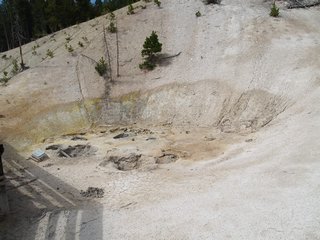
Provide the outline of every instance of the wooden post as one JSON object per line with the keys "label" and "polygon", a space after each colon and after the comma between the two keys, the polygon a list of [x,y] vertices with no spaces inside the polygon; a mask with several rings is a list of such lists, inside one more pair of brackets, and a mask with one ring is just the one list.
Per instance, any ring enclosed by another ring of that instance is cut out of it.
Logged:
{"label": "wooden post", "polygon": [[9,212],[9,206],[6,191],[5,180],[3,168],[2,159],[2,155],[4,151],[4,147],[3,144],[0,144],[0,216],[3,215],[7,215]]}

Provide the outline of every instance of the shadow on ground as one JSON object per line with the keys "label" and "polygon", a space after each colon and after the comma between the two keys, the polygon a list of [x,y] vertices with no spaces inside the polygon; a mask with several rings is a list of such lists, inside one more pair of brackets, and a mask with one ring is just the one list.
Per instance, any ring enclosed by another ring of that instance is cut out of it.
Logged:
{"label": "shadow on ground", "polygon": [[0,239],[5,240],[22,239],[26,240],[47,239],[64,239],[73,240],[103,239],[103,209],[102,205],[92,200],[83,199],[80,195],[78,190],[45,171],[34,163],[24,158],[9,144],[5,144],[4,163],[7,190],[10,209],[10,214],[0,221]]}

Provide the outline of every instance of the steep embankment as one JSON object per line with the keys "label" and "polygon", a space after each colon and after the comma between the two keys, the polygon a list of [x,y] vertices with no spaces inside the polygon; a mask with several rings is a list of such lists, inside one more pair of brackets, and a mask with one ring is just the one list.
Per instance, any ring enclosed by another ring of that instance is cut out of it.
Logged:
{"label": "steep embankment", "polygon": [[[94,69],[94,61],[107,54],[104,38],[103,29],[110,22],[104,16],[83,24],[72,27],[24,46],[25,60],[30,69],[19,74],[12,79],[7,87],[1,87],[0,103],[1,107],[1,135],[15,139],[23,140],[23,145],[54,135],[89,126],[96,122],[119,123],[129,123],[140,122],[152,124],[171,123],[177,125],[189,125],[217,127],[225,132],[255,131],[265,126],[296,104],[303,105],[306,100],[318,91],[320,67],[319,57],[319,8],[292,10],[282,9],[280,18],[275,19],[268,16],[270,3],[263,1],[223,1],[222,5],[205,5],[200,1],[163,1],[161,9],[149,3],[146,9],[138,8],[142,3],[137,3],[134,15],[126,15],[126,9],[119,10],[116,15],[119,33],[120,60],[120,77],[116,77],[116,36],[107,32],[107,40],[112,68],[112,75],[115,82],[109,90],[111,84],[98,76]],[[140,52],[144,39],[153,30],[157,31],[164,46],[159,68],[146,74],[137,67],[141,60]],[[1,59],[1,70],[10,69],[10,60]],[[18,50],[13,50],[5,54],[14,58],[18,56]],[[73,46],[75,52],[69,53],[65,47],[66,43]],[[48,48],[55,52],[52,59],[46,55]],[[194,13],[199,10],[203,15],[197,19]],[[39,43],[35,53],[31,48]],[[79,47],[78,42],[82,42],[85,47]],[[106,96],[108,101],[102,101]],[[181,53],[176,57],[169,57]]]}

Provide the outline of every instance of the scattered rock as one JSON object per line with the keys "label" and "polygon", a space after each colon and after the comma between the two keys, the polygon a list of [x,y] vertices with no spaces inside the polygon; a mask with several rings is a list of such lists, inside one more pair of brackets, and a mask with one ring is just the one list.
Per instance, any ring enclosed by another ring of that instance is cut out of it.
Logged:
{"label": "scattered rock", "polygon": [[213,141],[217,139],[214,137],[206,137],[205,135],[205,141]]}
{"label": "scattered rock", "polygon": [[119,130],[119,128],[112,128],[114,129],[110,129],[109,132],[112,133],[113,133]]}
{"label": "scattered rock", "polygon": [[46,164],[42,167],[50,167],[54,165],[55,164],[49,163],[47,164]]}
{"label": "scattered rock", "polygon": [[129,137],[129,134],[125,133],[120,133],[122,134],[119,134],[113,137],[113,139],[119,139]]}
{"label": "scattered rock", "polygon": [[139,161],[141,157],[141,154],[139,154],[131,153],[130,155],[126,156],[113,156],[107,157],[109,158],[98,165],[103,167],[107,166],[109,163],[113,163],[114,167],[119,170],[123,171],[127,171],[131,170],[136,169],[140,166]]}
{"label": "scattered rock", "polygon": [[75,136],[70,139],[74,141],[80,140],[85,141],[89,140],[87,138],[78,136]]}
{"label": "scattered rock", "polygon": [[81,190],[80,193],[80,194],[82,197],[95,198],[103,198],[104,196],[104,190],[101,188],[92,187],[88,187],[86,191]]}
{"label": "scattered rock", "polygon": [[58,150],[62,148],[62,145],[58,144],[53,144],[55,145],[51,145],[47,147],[46,146],[46,150]]}
{"label": "scattered rock", "polygon": [[58,157],[66,157],[66,155],[71,157],[72,158],[82,156],[90,156],[94,154],[95,152],[95,151],[90,145],[86,144],[87,145],[81,145],[69,146],[65,148],[61,148],[60,150],[63,150],[58,152]]}
{"label": "scattered rock", "polygon": [[146,141],[155,140],[157,139],[154,137],[148,137],[146,140]]}
{"label": "scattered rock", "polygon": [[288,8],[304,8],[320,5],[320,0],[288,0]]}
{"label": "scattered rock", "polygon": [[174,154],[170,153],[165,153],[161,156],[156,158],[156,163],[159,164],[166,164],[174,162],[178,160],[178,156]]}

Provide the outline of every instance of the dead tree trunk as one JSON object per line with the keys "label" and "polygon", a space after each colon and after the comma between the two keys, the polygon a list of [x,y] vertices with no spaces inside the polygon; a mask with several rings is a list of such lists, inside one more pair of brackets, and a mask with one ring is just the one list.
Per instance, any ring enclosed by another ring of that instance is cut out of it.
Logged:
{"label": "dead tree trunk", "polygon": [[108,60],[109,69],[110,75],[110,81],[113,82],[112,71],[111,63],[111,59],[108,45],[106,34],[106,29],[104,26],[103,30],[104,36],[104,40],[106,51],[106,57]]}
{"label": "dead tree trunk", "polygon": [[116,35],[116,40],[117,54],[117,77],[121,76],[120,75],[119,70],[119,43],[118,34],[118,30],[117,21],[116,23],[116,30],[117,28]]}

